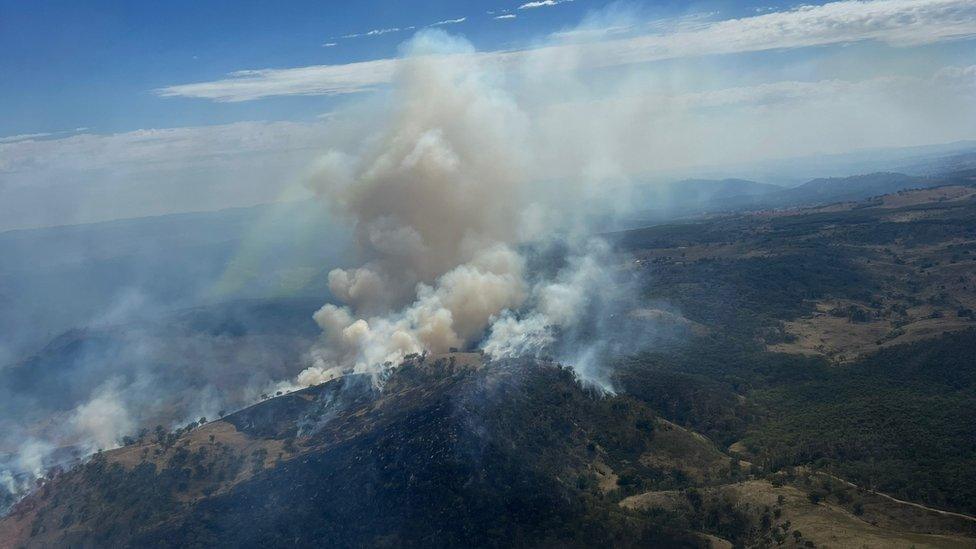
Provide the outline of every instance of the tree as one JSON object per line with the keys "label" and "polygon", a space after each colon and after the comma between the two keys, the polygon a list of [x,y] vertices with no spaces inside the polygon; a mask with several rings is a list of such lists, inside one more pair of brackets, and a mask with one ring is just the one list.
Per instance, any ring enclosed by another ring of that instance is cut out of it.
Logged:
{"label": "tree", "polygon": [[810,492],[808,495],[808,499],[812,504],[817,505],[820,501],[822,497],[821,496],[818,492]]}

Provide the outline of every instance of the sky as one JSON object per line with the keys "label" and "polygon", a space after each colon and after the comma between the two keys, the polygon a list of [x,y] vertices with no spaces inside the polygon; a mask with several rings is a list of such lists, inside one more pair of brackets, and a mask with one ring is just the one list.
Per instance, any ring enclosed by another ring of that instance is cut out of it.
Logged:
{"label": "sky", "polygon": [[[632,150],[623,168],[633,174],[796,155],[976,139],[976,5],[970,0],[852,0],[806,5],[784,2],[602,2],[593,0],[487,1],[227,2],[0,2],[0,230],[239,206],[300,197],[317,156],[327,149],[369,139],[371,118],[379,116],[407,44],[417,33],[444,32],[466,44],[447,58],[475,60],[512,76],[511,95],[530,116],[579,116],[576,133],[558,138],[583,139],[587,117],[626,117],[606,141]],[[566,72],[575,74],[574,85],[562,86]]]}

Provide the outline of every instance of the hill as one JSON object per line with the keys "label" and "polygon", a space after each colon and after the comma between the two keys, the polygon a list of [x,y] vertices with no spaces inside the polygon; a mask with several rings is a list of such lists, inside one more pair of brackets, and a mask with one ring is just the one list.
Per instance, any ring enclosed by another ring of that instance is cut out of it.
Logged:
{"label": "hill", "polygon": [[739,179],[707,180],[690,179],[652,187],[639,187],[630,199],[637,207],[628,216],[631,220],[625,223],[628,227],[679,219],[693,219],[707,214],[744,212],[768,209],[802,208],[841,202],[857,201],[908,190],[962,185],[969,186],[976,184],[972,171],[968,169],[955,169],[963,163],[952,164],[940,163],[937,172],[923,175],[907,175],[902,173],[882,172],[850,176],[813,179],[791,188]]}
{"label": "hill", "polygon": [[729,204],[749,204],[769,195],[773,195],[784,190],[783,187],[744,179],[686,179],[678,181],[655,185],[638,186],[625,192],[630,196],[630,203],[638,205],[637,210],[627,215],[637,220],[656,220],[687,216],[728,209]]}
{"label": "hill", "polygon": [[[836,484],[824,491],[822,478],[803,470],[770,473],[722,450],[704,436],[661,417],[654,396],[631,384],[627,395],[602,395],[580,385],[569,370],[545,361],[519,360],[485,364],[479,354],[410,357],[378,390],[366,376],[350,376],[265,401],[212,422],[194,422],[172,433],[159,428],[120,449],[102,452],[82,466],[53,475],[0,522],[0,547],[69,546],[133,546],[137,547],[327,545],[338,546],[588,546],[592,545],[694,547],[771,544],[778,540],[846,547],[831,541],[849,539],[932,546],[968,546],[976,521],[909,507]],[[642,364],[629,371],[646,381],[655,371]]]}
{"label": "hill", "polygon": [[856,200],[892,193],[907,189],[929,187],[944,184],[942,180],[902,174],[881,172],[847,177],[814,179],[795,188],[780,193],[775,199],[783,204],[796,205],[828,201],[839,202],[837,201]]}
{"label": "hill", "polygon": [[[641,457],[656,451],[657,419],[647,408],[629,397],[602,397],[581,388],[570,372],[552,364],[523,361],[483,366],[480,359],[453,355],[442,357],[416,357],[399,368],[378,393],[367,379],[350,377],[273,399],[213,422],[172,433],[158,432],[124,448],[100,454],[86,465],[55,477],[0,523],[0,537],[11,547],[20,543],[89,546],[184,546],[197,544],[235,546],[325,543],[344,546],[377,545],[593,544],[611,542],[633,546],[649,539],[693,547],[699,538],[618,508],[603,495],[619,478],[661,478],[658,484],[674,486]],[[687,436],[686,446],[708,444]]]}
{"label": "hill", "polygon": [[[636,353],[617,356],[609,366],[617,394],[602,394],[580,384],[567,367],[539,358],[485,363],[477,352],[410,357],[379,385],[355,375],[266,400],[213,421],[195,421],[173,432],[159,426],[63,471],[53,471],[0,522],[0,538],[10,546],[234,546],[325,545],[344,546],[521,546],[968,547],[976,537],[976,405],[976,328],[972,312],[976,306],[976,188],[951,184],[802,209],[768,210],[655,226],[609,235],[627,259],[614,267],[629,274],[641,293],[630,316],[669,321],[686,327]],[[237,325],[222,314],[201,310],[175,325],[237,339],[288,331],[294,318],[268,304],[244,308],[267,321]],[[53,352],[90,336],[74,335],[52,347]]]}
{"label": "hill", "polygon": [[646,191],[645,197],[650,201],[658,202],[664,207],[690,208],[714,205],[718,201],[739,197],[756,197],[783,190],[779,186],[742,179],[723,179],[719,180],[703,179],[686,179],[664,185],[659,188]]}

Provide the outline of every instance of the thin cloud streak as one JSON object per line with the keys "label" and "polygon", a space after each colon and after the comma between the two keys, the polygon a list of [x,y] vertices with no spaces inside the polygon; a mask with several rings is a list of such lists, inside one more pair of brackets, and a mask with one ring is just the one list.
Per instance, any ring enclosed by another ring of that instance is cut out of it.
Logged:
{"label": "thin cloud streak", "polygon": [[465,22],[467,18],[465,17],[462,17],[454,19],[448,19],[436,22],[431,24],[430,26],[440,26],[458,24]]}
{"label": "thin cloud streak", "polygon": [[536,0],[538,1],[533,1],[522,4],[517,9],[521,10],[555,6],[559,4],[571,2],[574,0]]}
{"label": "thin cloud streak", "polygon": [[415,29],[417,27],[411,26],[402,28],[395,27],[375,29],[362,33],[357,33],[344,35],[340,38],[347,39],[365,37],[379,36],[381,35]]}
{"label": "thin cloud streak", "polygon": [[47,137],[53,135],[50,133],[31,133],[27,134],[22,134],[3,137],[0,137],[0,143],[11,143],[32,140]]}
{"label": "thin cloud streak", "polygon": [[[976,36],[976,4],[969,0],[877,0],[866,2],[847,0],[819,6],[807,6],[787,11],[708,23],[674,32],[644,35],[586,44],[563,44],[527,50],[461,54],[481,61],[513,66],[532,56],[547,55],[554,59],[548,70],[575,68],[590,69],[678,58],[796,48],[875,40],[894,46],[919,45]],[[171,86],[155,90],[160,96],[204,98],[220,102],[239,102],[281,95],[329,95],[353,93],[370,90],[390,82],[396,69],[396,58],[339,65],[324,65],[285,69],[266,69],[235,72],[220,80]]]}
{"label": "thin cloud streak", "polygon": [[[333,38],[333,40],[340,39],[352,39],[356,38],[381,36],[387,34],[416,30],[418,26],[413,25],[405,27],[393,27],[373,29],[365,32],[348,34]],[[464,23],[467,19],[465,16],[459,18],[442,20],[426,25],[429,27],[443,26]],[[338,44],[334,42],[329,42],[322,45],[325,47],[331,47]]]}
{"label": "thin cloud streak", "polygon": [[87,131],[88,127],[79,127],[72,130],[67,130],[52,132],[43,132],[22,134],[0,137],[0,144],[6,144],[17,143],[27,141],[43,140],[60,136],[64,136],[69,134],[76,133],[75,134]]}

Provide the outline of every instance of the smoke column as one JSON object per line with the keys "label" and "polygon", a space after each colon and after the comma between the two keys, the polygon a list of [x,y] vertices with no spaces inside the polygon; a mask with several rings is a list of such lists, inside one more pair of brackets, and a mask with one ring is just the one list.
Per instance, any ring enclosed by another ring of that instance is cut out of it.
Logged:
{"label": "smoke column", "polygon": [[343,305],[326,304],[314,316],[324,333],[322,342],[311,351],[312,365],[298,376],[299,385],[319,383],[349,372],[380,374],[409,354],[427,351],[437,353],[478,344],[493,358],[540,352],[575,323],[591,297],[606,281],[595,253],[606,255],[606,248],[581,238],[571,238],[570,260],[549,280],[539,280],[527,271],[523,242],[572,233],[577,213],[564,207],[578,202],[582,187],[567,183],[554,190],[538,182],[547,176],[538,159],[553,157],[552,145],[540,138],[554,129],[537,127],[538,121],[523,108],[502,70],[482,63],[467,43],[439,32],[424,32],[408,43],[395,81],[389,118],[370,141],[355,151],[330,150],[320,159],[310,186],[335,208],[336,214],[353,225],[362,265],[329,272],[329,288]]}

